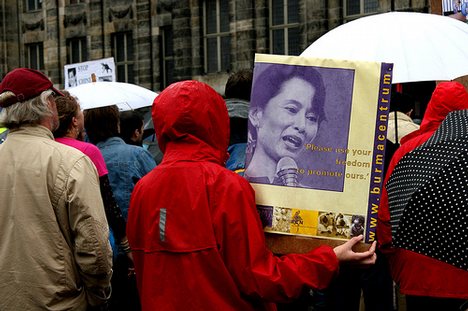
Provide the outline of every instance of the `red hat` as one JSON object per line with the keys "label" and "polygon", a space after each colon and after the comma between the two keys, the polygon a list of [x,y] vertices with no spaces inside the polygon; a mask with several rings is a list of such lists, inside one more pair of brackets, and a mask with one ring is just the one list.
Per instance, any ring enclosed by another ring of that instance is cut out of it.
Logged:
{"label": "red hat", "polygon": [[[59,95],[63,96],[63,93],[53,87],[53,83],[41,72],[33,69],[23,68],[17,68],[8,73],[3,79],[0,84],[0,107],[7,107],[19,102],[23,102],[34,97],[38,96],[43,92],[50,89]],[[3,93],[9,91],[8,95]]]}

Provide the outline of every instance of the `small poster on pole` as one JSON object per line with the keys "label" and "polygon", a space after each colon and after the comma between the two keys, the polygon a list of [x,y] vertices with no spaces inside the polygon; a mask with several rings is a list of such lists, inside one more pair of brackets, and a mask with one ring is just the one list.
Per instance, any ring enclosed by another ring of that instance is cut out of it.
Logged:
{"label": "small poster on pole", "polygon": [[383,177],[383,166],[391,88],[393,64],[373,62],[344,61],[303,57],[256,54],[249,119],[249,138],[247,147],[245,176],[255,189],[258,209],[266,231],[280,234],[311,237],[329,240],[346,240],[363,233],[365,243],[375,240],[375,229]]}
{"label": "small poster on pole", "polygon": [[114,57],[110,57],[112,58],[107,58],[79,63],[64,65],[65,89],[92,82],[102,81],[106,81],[115,82],[116,80]]}

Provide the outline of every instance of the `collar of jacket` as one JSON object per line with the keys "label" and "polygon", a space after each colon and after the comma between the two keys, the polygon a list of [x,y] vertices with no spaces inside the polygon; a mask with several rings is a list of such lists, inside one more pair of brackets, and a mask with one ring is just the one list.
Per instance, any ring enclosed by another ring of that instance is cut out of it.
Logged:
{"label": "collar of jacket", "polygon": [[101,147],[106,146],[120,144],[125,144],[125,142],[122,138],[115,136],[113,137],[111,137],[104,141],[102,141],[96,144],[99,148],[100,145]]}
{"label": "collar of jacket", "polygon": [[47,138],[54,140],[54,137],[51,131],[47,128],[41,125],[28,125],[13,129],[9,130],[9,135],[30,135],[42,137]]}
{"label": "collar of jacket", "polygon": [[218,164],[224,166],[228,156],[228,151],[222,152],[193,136],[187,135],[183,139],[167,142],[162,163],[166,164],[179,161],[201,162],[206,161]]}

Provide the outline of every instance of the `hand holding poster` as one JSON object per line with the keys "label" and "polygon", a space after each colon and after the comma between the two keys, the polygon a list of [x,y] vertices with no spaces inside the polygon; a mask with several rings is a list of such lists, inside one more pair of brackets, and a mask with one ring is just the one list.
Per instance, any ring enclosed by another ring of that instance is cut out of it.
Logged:
{"label": "hand holding poster", "polygon": [[369,62],[356,62],[256,54],[249,119],[249,140],[247,148],[245,175],[255,189],[259,211],[267,232],[317,237],[328,239],[345,240],[364,233],[366,243],[374,240],[377,210],[383,178],[383,160],[391,86],[392,64]]}

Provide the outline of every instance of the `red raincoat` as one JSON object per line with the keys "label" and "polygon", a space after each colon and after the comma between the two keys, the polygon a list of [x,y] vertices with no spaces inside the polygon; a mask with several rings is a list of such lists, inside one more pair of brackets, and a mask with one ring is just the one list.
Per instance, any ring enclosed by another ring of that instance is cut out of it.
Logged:
{"label": "red raincoat", "polygon": [[205,84],[194,81],[186,81],[171,85],[157,97],[153,106],[153,119],[159,144],[164,154],[162,163],[138,182],[132,195],[128,217],[127,234],[133,253],[138,286],[143,310],[275,310],[274,302],[286,301],[299,295],[303,286],[325,288],[337,272],[338,261],[331,247],[321,247],[307,254],[296,254],[277,258],[266,247],[261,222],[256,210],[254,191],[245,179],[224,168],[229,138],[229,119],[224,101],[215,91]]}
{"label": "red raincoat", "polygon": [[[400,248],[390,248],[392,242],[387,190],[382,191],[381,203],[378,214],[377,236],[380,248],[388,257],[393,278],[400,287],[400,292],[407,295],[447,298],[459,298],[468,299],[468,272],[443,262],[424,255]],[[434,91],[424,116],[420,129],[410,134],[411,138],[401,145],[392,158],[385,180],[386,184],[395,167],[401,158],[428,140],[451,111],[468,109],[468,95],[463,85],[457,82],[445,82],[438,85]]]}

